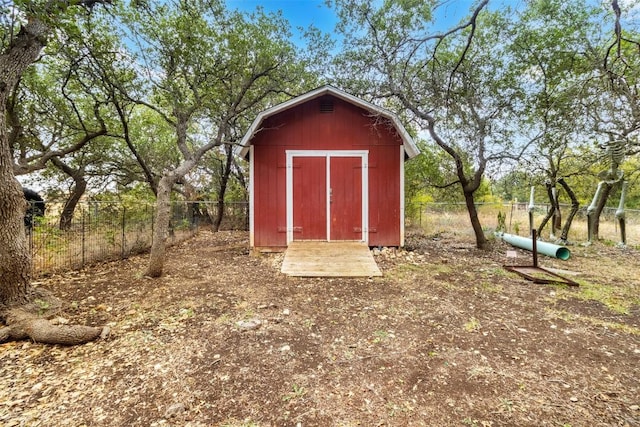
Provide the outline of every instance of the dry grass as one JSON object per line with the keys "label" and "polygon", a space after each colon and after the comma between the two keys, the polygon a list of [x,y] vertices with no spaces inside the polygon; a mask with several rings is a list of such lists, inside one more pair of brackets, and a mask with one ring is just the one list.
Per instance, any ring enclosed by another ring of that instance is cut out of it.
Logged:
{"label": "dry grass", "polygon": [[[441,205],[428,205],[422,214],[412,221],[412,225],[424,229],[426,233],[433,235],[444,233],[448,233],[465,238],[473,238],[473,233],[468,215],[463,206]],[[507,233],[523,236],[528,236],[529,218],[526,206],[496,205],[481,205],[479,209],[479,217],[486,234],[492,233],[497,226],[498,211],[506,214]],[[618,222],[610,212],[601,217],[599,232],[600,239],[603,243],[616,244],[621,240]],[[628,210],[626,214],[626,229],[627,245],[636,248],[640,248],[640,211]],[[577,244],[585,243],[587,239],[587,221],[583,213],[579,213],[574,219],[569,235],[570,242]],[[534,223],[536,227],[541,223],[547,211],[538,208],[534,214]],[[550,223],[543,232],[543,238],[549,238]],[[564,211],[563,220],[568,215],[568,211]]]}

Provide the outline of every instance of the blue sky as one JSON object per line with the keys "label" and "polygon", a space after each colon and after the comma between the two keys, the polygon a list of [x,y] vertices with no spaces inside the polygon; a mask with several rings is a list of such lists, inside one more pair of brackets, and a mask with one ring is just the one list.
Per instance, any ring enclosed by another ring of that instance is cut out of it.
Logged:
{"label": "blue sky", "polygon": [[324,0],[227,0],[226,2],[229,8],[234,9],[236,8],[245,11],[253,11],[259,6],[263,7],[266,12],[282,10],[283,16],[289,21],[294,32],[297,27],[308,28],[311,24],[325,32],[332,32],[337,21],[334,11],[326,6]]}
{"label": "blue sky", "polygon": [[[289,22],[295,35],[297,27],[307,28],[312,25],[327,33],[332,33],[337,22],[334,11],[325,5],[325,0],[226,0],[228,8],[246,11],[254,11],[259,5],[267,11],[282,11],[283,15]],[[468,14],[474,2],[473,0],[444,0],[437,13],[439,20],[438,29],[442,30],[447,29],[459,22],[461,18]],[[512,0],[517,3],[523,0]]]}

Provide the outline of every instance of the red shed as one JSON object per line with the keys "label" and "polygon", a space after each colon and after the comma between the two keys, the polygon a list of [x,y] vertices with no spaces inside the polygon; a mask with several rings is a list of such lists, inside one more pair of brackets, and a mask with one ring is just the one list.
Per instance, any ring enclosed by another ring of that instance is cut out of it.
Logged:
{"label": "red shed", "polygon": [[371,246],[404,246],[404,161],[420,153],[395,114],[331,86],[324,86],[261,112],[255,119],[241,143],[240,155],[250,161],[250,246],[257,249],[285,249],[289,242],[296,240],[361,241]]}

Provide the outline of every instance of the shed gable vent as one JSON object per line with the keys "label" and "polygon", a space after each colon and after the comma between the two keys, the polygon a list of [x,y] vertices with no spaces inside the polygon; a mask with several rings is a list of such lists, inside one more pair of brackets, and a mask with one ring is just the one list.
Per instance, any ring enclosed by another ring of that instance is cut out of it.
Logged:
{"label": "shed gable vent", "polygon": [[321,99],[320,102],[320,112],[323,113],[332,113],[334,110],[334,104],[332,99]]}

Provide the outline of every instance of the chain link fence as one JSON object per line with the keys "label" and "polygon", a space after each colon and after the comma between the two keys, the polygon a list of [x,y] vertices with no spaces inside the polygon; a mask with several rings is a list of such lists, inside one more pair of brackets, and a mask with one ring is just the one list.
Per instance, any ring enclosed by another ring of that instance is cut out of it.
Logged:
{"label": "chain link fence", "polygon": [[[99,262],[125,258],[148,251],[152,242],[154,208],[152,204],[141,204],[134,206],[126,206],[117,202],[86,202],[78,205],[68,226],[60,228],[61,204],[49,203],[44,217],[36,217],[32,227],[27,227],[28,240],[32,255],[34,276],[45,275],[64,270],[80,269],[87,265]],[[407,205],[407,225],[420,228],[433,235],[448,233],[474,238],[465,203],[423,203]],[[173,202],[168,244],[172,245],[191,236],[202,227],[211,227],[217,215],[218,202],[207,201]],[[496,204],[477,204],[480,220],[487,234],[493,232],[497,226],[498,211],[505,214],[506,233],[528,236],[529,217],[526,203]],[[248,230],[248,204],[244,202],[225,203],[221,230]],[[616,208],[605,208],[601,216],[599,234],[601,241],[620,242],[620,232],[615,214]],[[640,210],[626,209],[626,237],[628,246],[640,247]],[[586,207],[582,207],[575,218],[568,239],[575,243],[587,242]],[[537,227],[549,209],[549,205],[537,205],[534,212],[534,222]],[[570,206],[562,206],[563,222],[569,214]],[[543,234],[543,238],[548,238],[550,223]]]}
{"label": "chain link fence", "polygon": [[[125,206],[118,202],[86,202],[78,205],[70,222],[61,225],[62,204],[48,203],[44,217],[35,217],[31,226],[26,226],[28,240],[32,255],[33,270],[34,276],[50,274],[58,271],[78,269],[93,263],[118,259],[124,259],[132,255],[148,251],[151,245],[153,230],[154,204],[141,204],[134,206]],[[211,227],[217,215],[218,206],[216,202],[198,201],[196,202],[173,202],[169,234],[168,245],[177,243],[191,236],[201,227]],[[248,211],[246,203],[226,203],[220,230],[248,230]]]}

